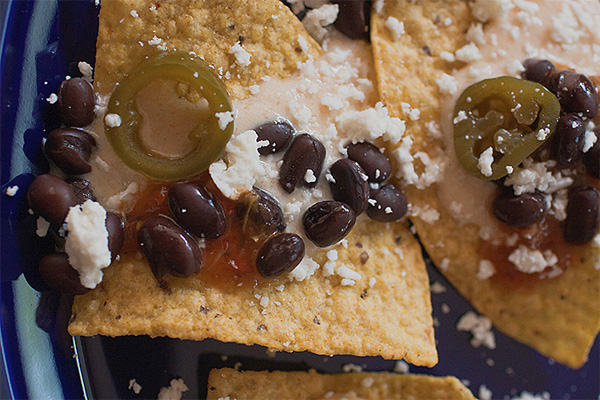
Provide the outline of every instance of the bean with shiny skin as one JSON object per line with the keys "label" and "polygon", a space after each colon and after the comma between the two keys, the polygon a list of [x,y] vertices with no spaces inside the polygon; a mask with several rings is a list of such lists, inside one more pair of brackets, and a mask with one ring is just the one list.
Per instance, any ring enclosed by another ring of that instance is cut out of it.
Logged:
{"label": "bean with shiny skin", "polygon": [[42,278],[48,286],[57,291],[73,295],[79,295],[87,293],[90,289],[83,287],[80,281],[79,274],[69,263],[67,253],[54,253],[45,256],[40,260],[39,269]]}
{"label": "bean with shiny skin", "polygon": [[565,240],[570,243],[575,244],[584,244],[590,242],[598,233],[600,222],[600,193],[596,188],[588,186],[583,186],[572,189],[569,191],[564,230]]}
{"label": "bean with shiny skin", "polygon": [[331,4],[337,4],[339,8],[338,16],[334,24],[337,29],[345,35],[352,39],[368,38],[368,32],[370,17],[371,5],[371,1],[359,0],[347,1],[349,0],[333,0]]}
{"label": "bean with shiny skin", "polygon": [[284,150],[289,146],[295,132],[294,128],[287,120],[275,120],[263,124],[254,129],[258,137],[258,141],[268,141],[270,144],[258,148],[258,152],[262,155],[274,154]]}
{"label": "bean with shiny skin", "polygon": [[559,164],[563,166],[571,166],[577,163],[583,155],[584,138],[586,129],[583,121],[579,115],[571,113],[562,115],[558,121],[554,135],[554,157]]}
{"label": "bean with shiny skin", "polygon": [[501,221],[511,226],[518,227],[528,226],[539,221],[544,215],[546,211],[544,196],[538,193],[532,194],[524,194],[517,196],[513,193],[508,191],[500,194],[495,200],[493,204],[494,215]]}
{"label": "bean with shiny skin", "polygon": [[179,225],[192,235],[209,239],[214,239],[220,237],[225,233],[227,226],[225,213],[221,205],[212,193],[199,184],[191,183],[177,183],[170,188],[168,195],[168,200],[171,212]]}
{"label": "bean with shiny skin", "polygon": [[277,200],[270,194],[264,190],[258,187],[253,187],[253,190],[242,194],[238,200],[235,207],[235,214],[242,224],[242,231],[247,235],[253,237],[264,235],[268,235],[285,230],[286,226],[284,219],[283,212]]}
{"label": "bean with shiny skin", "polygon": [[355,213],[347,204],[337,201],[322,201],[311,206],[303,215],[303,227],[307,238],[320,247],[325,247],[336,243],[349,234],[356,221]]}
{"label": "bean with shiny skin", "polygon": [[523,78],[531,81],[539,83],[545,86],[548,82],[548,80],[556,70],[554,64],[548,60],[528,59],[523,64],[525,69],[522,74]]}
{"label": "bean with shiny skin", "polygon": [[595,177],[595,178],[600,179],[600,130],[598,127],[594,130],[598,139],[592,148],[587,151],[583,156],[583,160],[586,167],[588,173]]}
{"label": "bean with shiny skin", "polygon": [[79,204],[83,204],[83,203],[88,200],[97,201],[96,197],[91,189],[89,180],[80,178],[69,178],[65,180],[71,187],[73,190]]}
{"label": "bean with shiny skin", "polygon": [[92,135],[82,130],[73,128],[60,128],[51,131],[47,138],[45,145],[45,151],[49,158],[63,171],[67,174],[80,175],[91,171],[91,166],[89,162],[92,152],[96,146],[96,142]]}
{"label": "bean with shiny skin", "polygon": [[106,217],[105,224],[108,234],[108,247],[111,254],[111,262],[115,260],[119,253],[123,245],[125,237],[124,226],[124,221],[116,214],[112,212],[108,211]]}
{"label": "bean with shiny skin", "polygon": [[159,215],[148,219],[143,223],[138,232],[138,244],[146,257],[151,268],[157,279],[159,279],[167,273],[179,277],[186,277],[199,272],[202,266],[202,252],[198,245],[193,238],[170,219],[164,216]]}
{"label": "bean with shiny skin", "polygon": [[582,113],[585,118],[593,118],[598,114],[599,104],[598,95],[591,81],[584,75],[568,70],[564,70],[553,75],[549,82],[549,90],[556,94],[563,110],[568,113]]}
{"label": "bean with shiny skin", "polygon": [[305,252],[305,247],[304,242],[301,237],[293,233],[279,233],[269,238],[262,246],[257,254],[256,265],[257,269],[261,276],[268,278],[274,278],[290,272],[300,263],[304,256]]}
{"label": "bean with shiny skin", "polygon": [[[326,152],[324,145],[319,141],[313,137],[307,134],[302,134],[295,137],[284,156],[279,175],[279,182],[283,189],[288,193],[292,193],[298,184],[311,188],[316,185],[321,172]],[[309,183],[304,180],[308,168],[313,171],[316,181]]]}
{"label": "bean with shiny skin", "polygon": [[77,198],[71,186],[63,180],[53,175],[45,174],[37,177],[30,186],[27,193],[27,197],[30,207],[44,218],[51,223],[61,225],[66,217],[71,207],[79,203]]}
{"label": "bean with shiny skin", "polygon": [[390,222],[395,221],[403,217],[408,212],[408,202],[403,192],[398,188],[393,185],[389,184],[381,187],[371,192],[369,204],[367,210],[367,214],[370,218],[380,222]]}
{"label": "bean with shiny skin", "polygon": [[329,183],[333,198],[338,201],[346,203],[350,206],[357,216],[364,212],[367,208],[370,191],[369,185],[362,167],[356,162],[349,159],[340,159],[330,166],[330,173],[334,179]]}
{"label": "bean with shiny skin", "polygon": [[72,78],[62,82],[59,91],[58,99],[60,110],[61,118],[66,125],[80,127],[86,126],[92,123],[95,116],[94,112],[95,104],[95,100],[93,88],[89,82],[82,78]]}
{"label": "bean with shiny skin", "polygon": [[392,169],[389,158],[374,145],[368,142],[360,142],[362,143],[350,144],[347,149],[348,158],[358,163],[363,169],[368,177],[369,182],[376,183],[382,183],[390,176]]}

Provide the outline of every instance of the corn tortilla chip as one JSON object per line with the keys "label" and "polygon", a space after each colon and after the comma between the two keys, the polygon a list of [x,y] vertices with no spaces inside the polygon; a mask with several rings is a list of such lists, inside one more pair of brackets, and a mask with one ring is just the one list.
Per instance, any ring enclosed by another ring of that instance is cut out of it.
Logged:
{"label": "corn tortilla chip", "polygon": [[455,377],[435,377],[423,375],[363,372],[327,375],[319,374],[313,370],[305,372],[262,371],[258,372],[252,371],[239,372],[233,369],[212,369],[208,381],[208,399],[234,398],[239,399],[320,399],[327,398],[338,399],[342,398],[357,399],[476,399],[469,390]]}
{"label": "corn tortilla chip", "polygon": [[[276,350],[295,351],[307,350],[321,354],[381,355],[386,358],[405,359],[413,364],[433,366],[437,361],[432,322],[428,280],[420,247],[405,225],[376,223],[365,218],[347,238],[348,247],[338,246],[338,262],[348,265],[363,276],[354,286],[340,286],[340,276],[323,277],[320,269],[310,280],[290,282],[285,276],[263,286],[215,287],[196,276],[185,279],[168,276],[160,286],[142,257],[124,256],[104,271],[104,280],[95,290],[75,298],[69,332],[74,335],[146,335],[198,340],[210,338],[247,344],[259,344]],[[277,0],[256,2],[247,0],[225,1],[164,1],[159,4],[143,0],[105,1],[101,5],[95,84],[98,91],[106,95],[125,72],[145,56],[160,50],[154,48],[165,42],[168,49],[192,51],[203,57],[219,71],[234,99],[248,96],[248,88],[265,75],[284,77],[296,69],[296,64],[311,55],[318,56],[321,51],[292,13]],[[251,64],[243,68],[235,65],[235,57],[228,51],[241,35],[246,49],[251,53]],[[304,49],[298,47],[299,36],[305,38]],[[322,254],[314,260],[324,263],[326,255]]]}
{"label": "corn tortilla chip", "polygon": [[[571,266],[559,278],[539,280],[531,287],[507,288],[502,280],[492,278],[483,280],[477,278],[482,243],[477,226],[461,225],[449,213],[439,199],[436,183],[426,189],[418,190],[413,185],[406,188],[410,203],[421,208],[429,207],[440,212],[440,218],[432,224],[420,218],[413,218],[420,240],[437,266],[449,261],[448,267],[442,271],[452,284],[482,313],[489,317],[497,328],[510,336],[531,346],[543,354],[573,368],[580,367],[587,359],[587,354],[600,328],[600,271],[594,268],[594,262],[599,256],[599,250],[588,243],[578,259],[572,260]],[[457,66],[442,60],[440,53],[444,51],[452,53],[466,44],[465,33],[473,20],[468,4],[463,1],[409,1],[387,2],[381,13],[373,13],[371,29],[380,96],[395,116],[405,116],[399,102],[406,102],[421,110],[420,120],[407,122],[407,132],[414,140],[413,151],[425,151],[432,159],[436,158],[436,149],[443,143],[429,136],[427,121],[440,121],[440,98],[436,81],[443,73],[452,74],[452,68]],[[405,34],[395,41],[384,24],[390,16],[404,22]],[[450,17],[452,24],[436,24],[431,18],[436,14],[441,22]]]}

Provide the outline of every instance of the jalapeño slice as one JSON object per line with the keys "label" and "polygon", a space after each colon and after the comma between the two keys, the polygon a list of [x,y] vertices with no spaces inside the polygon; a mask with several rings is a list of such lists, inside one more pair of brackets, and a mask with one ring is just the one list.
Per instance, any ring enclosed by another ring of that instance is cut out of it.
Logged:
{"label": "jalape\u00f1o slice", "polygon": [[[199,174],[215,161],[224,149],[233,132],[233,123],[229,123],[224,129],[220,128],[216,113],[231,112],[232,108],[226,88],[215,72],[201,59],[184,52],[175,51],[161,53],[145,59],[130,71],[117,85],[109,101],[107,114],[118,114],[121,120],[120,126],[108,125],[105,120],[105,131],[109,142],[118,156],[127,166],[152,178],[160,180],[176,180]],[[150,83],[157,80],[172,81],[187,85],[192,93],[196,93],[207,100],[211,115],[202,121],[189,132],[188,137],[195,147],[185,155],[175,158],[165,157],[144,147],[140,134],[142,118],[135,105],[137,94]]]}
{"label": "jalape\u00f1o slice", "polygon": [[[471,174],[482,179],[495,180],[507,175],[507,167],[515,168],[545,142],[554,132],[560,112],[560,106],[557,97],[540,84],[516,78],[503,76],[484,80],[468,87],[460,96],[454,110],[454,144],[457,157],[464,169]],[[490,147],[493,149],[493,161],[491,165],[491,174],[485,175],[480,171],[478,164],[481,154]]]}

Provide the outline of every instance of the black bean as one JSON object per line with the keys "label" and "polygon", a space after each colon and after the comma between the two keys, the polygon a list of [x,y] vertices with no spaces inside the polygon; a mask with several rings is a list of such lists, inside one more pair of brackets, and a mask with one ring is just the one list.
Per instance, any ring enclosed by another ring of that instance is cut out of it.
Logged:
{"label": "black bean", "polygon": [[65,181],[70,185],[74,192],[79,204],[81,204],[88,200],[96,201],[97,200],[90,186],[90,182],[86,179],[76,178],[69,178]]}
{"label": "black bean", "polygon": [[583,151],[585,132],[585,126],[583,121],[579,115],[575,114],[564,114],[559,118],[554,135],[554,158],[563,166],[571,166],[578,162],[583,155]]}
{"label": "black bean", "polygon": [[284,219],[283,212],[278,202],[274,197],[264,190],[253,186],[253,190],[242,194],[238,200],[235,207],[235,215],[241,221],[242,227],[242,231],[247,235],[253,237],[264,235],[269,235],[276,232],[285,230],[286,226]]}
{"label": "black bean", "polygon": [[269,238],[262,246],[257,254],[256,265],[258,271],[264,278],[273,278],[290,272],[300,263],[304,256],[305,250],[304,242],[301,237],[293,233],[279,233]]}
{"label": "black bean", "polygon": [[108,247],[111,254],[111,262],[115,260],[119,253],[123,245],[125,237],[124,228],[124,222],[118,215],[114,213],[109,211],[106,216],[105,224],[108,234]]}
{"label": "black bean", "polygon": [[269,144],[258,148],[258,152],[262,155],[273,154],[285,150],[289,145],[295,132],[294,128],[287,120],[276,120],[265,123],[254,129],[258,137],[259,142],[265,140],[269,142]]}
{"label": "black bean", "polygon": [[45,283],[54,290],[74,295],[86,294],[90,289],[83,287],[80,281],[79,274],[69,263],[67,253],[55,253],[46,256],[41,259],[39,266],[40,273]]}
{"label": "black bean", "polygon": [[202,252],[193,238],[177,225],[169,218],[162,216],[156,216],[150,218],[143,223],[138,232],[138,243],[147,259],[150,266],[155,276],[159,279],[166,273],[181,277],[187,277],[200,271],[202,264]]}
{"label": "black bean", "polygon": [[408,202],[403,192],[398,188],[393,185],[389,184],[381,187],[371,192],[367,214],[370,218],[382,222],[390,222],[395,221],[401,218],[407,213],[408,207]]}
{"label": "black bean", "polygon": [[46,155],[63,171],[67,174],[78,175],[90,172],[91,168],[89,161],[92,152],[96,146],[96,141],[90,134],[82,130],[73,128],[60,128],[52,131],[48,136],[45,146]]}
{"label": "black bean", "polygon": [[590,242],[598,232],[600,221],[600,193],[595,187],[583,186],[569,190],[568,201],[566,212],[565,227],[565,238],[567,242],[574,244],[584,244]]}
{"label": "black bean", "polygon": [[[307,134],[302,134],[295,137],[283,158],[279,176],[279,181],[284,190],[289,193],[292,193],[297,185],[301,184],[308,187],[314,187],[316,184],[320,175],[326,152],[325,148],[321,142]],[[309,168],[313,173],[315,178],[315,182],[308,182],[304,179]]]}
{"label": "black bean", "polygon": [[168,198],[170,209],[175,219],[179,225],[192,235],[209,239],[213,239],[221,236],[225,233],[227,226],[225,213],[221,205],[212,193],[199,184],[191,183],[177,183],[170,188]]}
{"label": "black bean", "polygon": [[347,1],[349,0],[333,0],[332,4],[338,4],[339,8],[338,16],[334,24],[337,29],[345,35],[352,39],[368,38],[368,32],[370,17],[371,5],[371,1],[359,0]]}
{"label": "black bean", "polygon": [[564,70],[553,75],[549,82],[549,88],[557,97],[564,111],[570,113],[582,113],[584,117],[593,118],[597,115],[599,106],[598,95],[591,81],[584,75],[568,70]]}
{"label": "black bean", "polygon": [[325,247],[334,244],[349,234],[356,221],[355,213],[347,204],[337,201],[322,201],[311,206],[303,215],[303,226],[306,236],[315,244],[320,247]]}
{"label": "black bean", "polygon": [[372,144],[367,142],[361,142],[363,143],[350,144],[347,149],[348,154],[348,158],[359,163],[369,178],[369,182],[378,183],[384,182],[388,178],[392,171],[392,168],[388,157]]}
{"label": "black bean", "polygon": [[530,225],[540,220],[544,215],[546,211],[544,196],[538,193],[532,194],[524,194],[517,196],[510,192],[502,192],[495,200],[493,204],[493,210],[496,217],[501,221],[509,225],[517,227],[522,227]]}
{"label": "black bean", "polygon": [[344,202],[350,206],[357,216],[367,209],[367,201],[369,198],[370,190],[366,175],[360,165],[356,162],[349,159],[340,159],[333,164],[330,168],[330,173],[332,176],[333,180],[329,182],[333,198],[338,201]]}
{"label": "black bean", "polygon": [[552,62],[548,60],[528,59],[523,64],[525,68],[524,72],[522,74],[523,78],[531,81],[546,85],[550,76],[554,73],[556,69]]}
{"label": "black bean", "polygon": [[78,200],[70,185],[63,180],[53,175],[47,174],[39,176],[33,181],[28,190],[27,195],[28,202],[31,208],[51,223],[61,225],[68,213],[70,207],[78,204]]}
{"label": "black bean", "polygon": [[600,179],[600,125],[594,129],[597,140],[593,147],[585,153],[584,152],[583,158],[587,171],[590,174],[596,178]]}
{"label": "black bean", "polygon": [[82,78],[71,78],[71,79],[63,81],[60,87],[58,99],[60,109],[61,117],[66,126],[71,126],[82,127],[91,124],[95,116],[94,112],[95,102],[94,92],[91,84]]}

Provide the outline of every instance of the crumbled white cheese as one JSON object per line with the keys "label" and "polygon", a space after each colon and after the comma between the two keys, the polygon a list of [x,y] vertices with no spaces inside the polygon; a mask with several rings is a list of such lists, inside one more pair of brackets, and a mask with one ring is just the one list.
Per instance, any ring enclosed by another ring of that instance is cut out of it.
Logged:
{"label": "crumbled white cheese", "polygon": [[543,253],[540,250],[527,248],[525,245],[521,245],[508,256],[508,260],[514,264],[519,271],[526,273],[536,273],[544,271],[548,267],[554,266],[558,260],[556,256],[549,250]]}
{"label": "crumbled white cheese", "polygon": [[304,179],[307,183],[313,183],[317,181],[317,179],[314,173],[315,172],[308,168],[305,174]]}
{"label": "crumbled white cheese", "polygon": [[549,211],[558,221],[562,221],[566,219],[566,209],[568,202],[568,189],[561,189],[556,192],[552,195],[551,208]]}
{"label": "crumbled white cheese", "polygon": [[473,311],[468,311],[460,318],[457,324],[457,330],[470,332],[473,336],[470,342],[473,347],[477,348],[483,345],[484,346],[491,349],[495,349],[496,346],[494,333],[491,329],[492,325],[491,321],[485,316],[477,316]]}
{"label": "crumbled white cheese", "polygon": [[93,71],[93,67],[88,63],[84,61],[80,61],[79,63],[78,61],[78,68],[81,73],[83,77],[86,81],[91,82],[92,80]]}
{"label": "crumbled white cheese", "polygon": [[54,104],[58,101],[58,97],[55,93],[51,93],[47,99],[46,97],[46,101],[50,104]]}
{"label": "crumbled white cheese", "polygon": [[467,41],[481,45],[485,44],[486,42],[485,36],[483,32],[483,28],[481,23],[472,23],[469,27],[465,36]]}
{"label": "crumbled white cheese", "polygon": [[251,54],[245,50],[242,46],[240,42],[236,42],[234,45],[229,48],[228,53],[234,55],[236,64],[242,67],[245,67],[251,64],[250,57],[251,59]]}
{"label": "crumbled white cheese", "polygon": [[218,119],[218,123],[219,127],[221,130],[225,130],[230,123],[234,121],[234,119],[237,115],[237,110],[232,110],[234,111],[228,111],[215,113],[215,117]]}
{"label": "crumbled white cheese", "polygon": [[405,130],[405,123],[398,118],[389,116],[387,108],[379,101],[374,108],[369,108],[362,111],[348,110],[339,115],[336,119],[338,130],[344,131],[348,137],[354,142],[363,140],[367,137],[373,140],[381,137],[392,144],[398,143],[403,137]]}
{"label": "crumbled white cheese", "polygon": [[367,378],[363,378],[361,382],[361,386],[366,387],[364,388],[369,388],[373,385],[374,381],[374,378],[372,377],[365,377]]}
{"label": "crumbled white cheese", "polygon": [[397,18],[389,16],[385,22],[385,27],[387,28],[391,35],[393,40],[395,41],[399,39],[405,32],[404,23],[400,21]]}
{"label": "crumbled white cheese", "polygon": [[483,175],[487,177],[491,176],[493,172],[492,169],[492,165],[494,161],[493,152],[493,148],[490,146],[480,154],[477,165],[479,170]]}
{"label": "crumbled white cheese", "polygon": [[445,271],[447,270],[450,264],[450,260],[447,258],[443,258],[439,265],[440,270]]}
{"label": "crumbled white cheese", "polygon": [[5,194],[10,197],[14,197],[17,193],[19,189],[19,186],[16,185],[12,186],[6,187]]}
{"label": "crumbled white cheese", "polygon": [[50,226],[50,222],[40,216],[36,221],[36,235],[40,237],[45,237],[47,234]]}
{"label": "crumbled white cheese", "polygon": [[595,125],[593,121],[589,121],[587,125],[586,124],[586,129],[584,137],[583,153],[587,153],[594,145],[597,141],[598,139],[594,131]]}
{"label": "crumbled white cheese", "polygon": [[431,292],[435,294],[438,294],[446,292],[447,288],[440,283],[436,281],[435,282],[431,284],[430,289],[431,287]]}
{"label": "crumbled white cheese", "polygon": [[262,296],[259,303],[262,307],[266,308],[268,306],[270,298],[266,296]]}
{"label": "crumbled white cheese", "polygon": [[302,21],[303,25],[311,36],[317,41],[321,42],[327,33],[325,27],[331,25],[338,18],[339,6],[336,4],[326,4],[322,6],[308,11]]}
{"label": "crumbled white cheese", "polygon": [[480,260],[478,268],[477,277],[478,279],[483,280],[489,279],[490,277],[494,275],[496,271],[492,262],[488,260]]}
{"label": "crumbled white cheese", "polygon": [[440,78],[435,81],[439,87],[440,93],[445,94],[452,94],[451,95],[456,93],[458,89],[458,84],[456,78],[450,75],[443,73]]}
{"label": "crumbled white cheese", "polygon": [[480,400],[492,400],[492,393],[485,385],[481,385],[479,388],[478,395]]}
{"label": "crumbled white cheese", "polygon": [[349,363],[342,366],[342,368],[343,372],[347,373],[352,372],[361,372],[363,371],[363,367],[362,366],[351,363]]}
{"label": "crumbled white cheese", "polygon": [[536,162],[530,158],[526,158],[523,163],[523,167],[516,167],[514,171],[505,181],[505,186],[513,186],[515,195],[520,195],[524,193],[532,193],[538,190],[542,192],[550,194],[567,187],[573,183],[573,179],[567,176],[563,176],[563,171],[552,173],[550,169],[556,165],[556,161],[550,160],[543,162]]}
{"label": "crumbled white cheese", "polygon": [[440,213],[435,209],[426,204],[425,206],[421,207],[416,206],[412,205],[410,212],[410,216],[417,217],[421,219],[425,222],[429,224],[433,224],[434,222],[438,221],[440,217]]}
{"label": "crumbled white cheese", "polygon": [[362,277],[358,272],[354,271],[346,266],[345,264],[341,264],[341,266],[337,268],[336,273],[336,274],[345,279],[354,280],[360,280]]}
{"label": "crumbled white cheese", "polygon": [[158,396],[158,400],[180,400],[182,396],[183,392],[187,392],[189,390],[188,386],[184,382],[184,380],[180,378],[181,379],[171,379],[169,387],[162,387],[159,392]]}
{"label": "crumbled white cheese", "polygon": [[446,61],[449,62],[453,62],[455,61],[455,57],[454,54],[446,51],[443,51],[439,53],[441,59]]}
{"label": "crumbled white cheese", "polygon": [[511,398],[511,400],[550,400],[551,396],[548,392],[543,392],[540,394],[535,394],[525,391],[524,391],[519,395]]}
{"label": "crumbled white cheese", "polygon": [[409,372],[409,366],[405,361],[401,360],[400,361],[396,361],[393,371],[397,373],[404,374],[410,373]]}
{"label": "crumbled white cheese", "polygon": [[108,232],[105,224],[106,218],[106,210],[98,203],[88,199],[84,204],[71,207],[65,220],[68,233],[65,244],[65,249],[71,266],[79,272],[79,276],[82,286],[93,289],[102,281],[102,269],[108,267],[111,262],[111,255],[108,246]]}
{"label": "crumbled white cheese", "polygon": [[453,124],[456,124],[468,118],[466,112],[462,110],[460,110],[457,114],[457,115],[453,120]]}
{"label": "crumbled white cheese", "polygon": [[540,129],[536,134],[536,139],[540,141],[542,141],[546,140],[547,136],[551,133],[549,128],[542,128],[544,129]]}
{"label": "crumbled white cheese", "polygon": [[479,51],[479,49],[475,43],[469,43],[456,51],[455,56],[456,60],[461,61],[466,63],[478,60],[482,57]]}
{"label": "crumbled white cheese", "polygon": [[234,137],[227,143],[225,151],[227,161],[227,165],[224,160],[215,161],[209,168],[209,172],[214,182],[221,192],[227,197],[233,199],[237,199],[244,191],[250,191],[257,179],[265,175],[266,171],[259,158],[258,148],[264,145],[264,141],[257,141],[257,134],[252,129],[241,133]]}
{"label": "crumbled white cheese", "polygon": [[110,113],[105,116],[105,122],[108,127],[117,127],[121,126],[122,121],[120,115],[115,113]]}
{"label": "crumbled white cheese", "polygon": [[373,6],[375,13],[380,13],[385,5],[385,0],[375,0]]}
{"label": "crumbled white cheese", "polygon": [[309,257],[305,257],[296,268],[289,273],[288,276],[291,281],[295,280],[299,281],[303,281],[307,279],[313,275],[320,266],[319,264]]}
{"label": "crumbled white cheese", "polygon": [[135,394],[139,394],[141,391],[142,390],[142,386],[138,383],[137,384],[136,379],[131,379],[129,380],[128,389],[133,391]]}
{"label": "crumbled white cheese", "polygon": [[474,0],[469,3],[473,17],[482,22],[486,22],[493,19],[497,19],[503,17],[513,6],[510,0]]}
{"label": "crumbled white cheese", "polygon": [[351,279],[343,278],[341,281],[341,285],[344,286],[354,286],[356,282],[355,281]]}
{"label": "crumbled white cheese", "polygon": [[162,41],[163,40],[155,35],[151,38],[153,39],[148,40],[148,45],[155,46],[160,45]]}
{"label": "crumbled white cheese", "polygon": [[578,19],[575,16],[571,8],[566,4],[564,4],[561,12],[552,17],[552,31],[550,35],[551,39],[559,43],[573,44],[578,42],[584,32],[580,27]]}
{"label": "crumbled white cheese", "polygon": [[372,277],[369,280],[369,286],[370,288],[374,287],[374,286],[376,283],[376,278]]}

